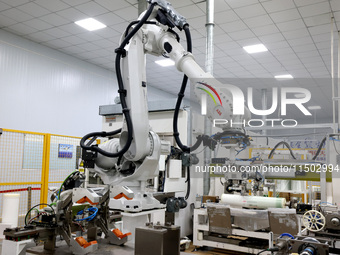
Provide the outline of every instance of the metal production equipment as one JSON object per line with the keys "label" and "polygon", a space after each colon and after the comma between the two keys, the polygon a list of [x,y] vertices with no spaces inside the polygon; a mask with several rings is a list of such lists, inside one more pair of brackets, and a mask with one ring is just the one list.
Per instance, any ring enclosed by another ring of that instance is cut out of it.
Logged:
{"label": "metal production equipment", "polygon": [[[56,248],[55,244],[57,235],[61,235],[66,242],[73,254],[86,254],[98,249],[98,245],[97,241],[99,228],[110,244],[121,245],[127,242],[127,237],[130,233],[124,234],[114,227],[112,231],[109,228],[109,210],[108,206],[109,198],[109,189],[106,187],[93,189],[87,188],[81,188],[79,187],[61,192],[57,195],[60,197],[53,206],[50,205],[42,209],[38,209],[34,207],[28,212],[25,219],[26,224],[24,228],[5,229],[4,234],[7,241],[20,241],[30,239],[34,239],[35,243],[43,242],[45,251],[54,251]],[[86,230],[87,234],[87,241],[81,235],[73,239],[72,233],[78,231],[84,232]],[[28,216],[35,212],[36,216]]]}

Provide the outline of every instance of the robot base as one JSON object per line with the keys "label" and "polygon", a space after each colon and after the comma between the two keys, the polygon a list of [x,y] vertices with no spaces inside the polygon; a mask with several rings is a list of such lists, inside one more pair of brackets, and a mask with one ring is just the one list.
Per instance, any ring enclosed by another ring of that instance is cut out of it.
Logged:
{"label": "robot base", "polygon": [[123,197],[124,198],[119,199],[115,199],[111,198],[109,202],[109,208],[112,210],[118,210],[130,212],[139,212],[147,210],[158,209],[165,208],[165,204],[161,204],[158,200],[153,197],[152,193],[136,193],[133,199],[129,200]]}

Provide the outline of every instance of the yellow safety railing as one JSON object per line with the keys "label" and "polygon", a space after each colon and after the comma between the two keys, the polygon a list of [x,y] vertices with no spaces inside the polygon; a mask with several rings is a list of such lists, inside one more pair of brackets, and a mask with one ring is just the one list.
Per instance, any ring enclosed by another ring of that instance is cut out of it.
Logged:
{"label": "yellow safety railing", "polygon": [[[80,137],[58,135],[54,134],[35,132],[6,129],[2,129],[3,133],[0,136],[0,207],[2,207],[2,194],[12,190],[16,190],[21,191],[28,187],[33,187],[32,204],[46,203],[50,202],[48,196],[48,190],[49,186],[54,186],[59,187],[65,178],[71,172],[77,169],[78,161],[80,154],[80,149],[79,145]],[[71,157],[67,158],[63,158],[59,156],[59,148],[60,144],[66,144],[73,147]],[[21,193],[19,214],[24,215],[27,210],[27,192]],[[0,208],[0,215],[1,217],[2,208]]]}

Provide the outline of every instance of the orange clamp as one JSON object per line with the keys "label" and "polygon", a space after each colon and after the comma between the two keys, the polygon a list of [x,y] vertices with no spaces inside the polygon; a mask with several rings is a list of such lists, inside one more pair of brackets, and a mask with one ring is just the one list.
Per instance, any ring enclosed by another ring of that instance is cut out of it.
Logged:
{"label": "orange clamp", "polygon": [[87,202],[91,204],[92,205],[96,205],[99,203],[93,203],[89,198],[85,196],[86,197],[84,197],[80,199],[75,203],[77,203],[81,204]]}
{"label": "orange clamp", "polygon": [[119,199],[123,197],[127,199],[127,200],[131,200],[133,199],[128,197],[123,193],[121,193],[117,195],[113,198],[115,199]]}
{"label": "orange clamp", "polygon": [[119,229],[115,229],[111,231],[119,238],[122,239],[132,234],[129,232],[125,234],[123,234]]}
{"label": "orange clamp", "polygon": [[75,239],[79,245],[85,249],[85,248],[89,247],[89,246],[97,243],[97,241],[94,241],[88,242],[81,236],[76,238]]}

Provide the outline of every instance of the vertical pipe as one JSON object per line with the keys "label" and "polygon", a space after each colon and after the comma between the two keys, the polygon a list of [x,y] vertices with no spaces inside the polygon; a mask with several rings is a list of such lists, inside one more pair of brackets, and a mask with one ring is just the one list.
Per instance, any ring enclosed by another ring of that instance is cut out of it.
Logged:
{"label": "vertical pipe", "polygon": [[335,93],[334,68],[334,17],[332,17],[331,20],[331,69],[332,87],[332,98],[333,116],[333,132],[336,133],[337,133],[336,126],[336,116],[335,99]]}
{"label": "vertical pipe", "polygon": [[[339,83],[340,79],[340,40],[338,39],[338,70],[337,77],[338,89],[337,87],[338,91],[337,95],[338,99],[340,96],[340,81]],[[338,110],[338,128],[340,125],[340,103],[339,99],[338,100],[337,98]],[[340,37],[340,30],[338,33],[338,37],[339,39]],[[338,133],[338,130],[336,130],[335,133]]]}
{"label": "vertical pipe", "polygon": [[[213,60],[214,56],[213,47],[213,42],[214,20],[214,0],[206,0],[206,34],[207,32],[206,41],[206,61],[205,65],[206,71],[212,75],[213,73]],[[210,189],[210,172],[205,172],[203,178],[203,194],[208,196]],[[205,117],[204,130],[205,134],[210,136],[212,132],[212,128],[211,123],[207,117]],[[204,162],[205,166],[209,166],[211,157],[211,152],[209,148],[205,148],[204,153]]]}
{"label": "vertical pipe", "polygon": [[84,188],[88,188],[89,182],[89,169],[87,168],[85,168],[85,177]]}
{"label": "vertical pipe", "polygon": [[[32,187],[30,186],[28,187],[27,188],[28,195],[27,198],[27,211],[29,211],[32,207]],[[29,220],[31,217],[31,211],[28,216]]]}
{"label": "vertical pipe", "polygon": [[[262,105],[262,109],[265,110],[267,109],[267,89],[261,89],[261,93]],[[267,132],[265,127],[266,125],[266,116],[264,115],[263,114],[262,118],[264,125],[264,127],[262,131],[262,135],[265,136],[267,135]]]}
{"label": "vertical pipe", "polygon": [[146,9],[147,11],[147,1],[145,0],[138,0],[138,15],[142,14]]}

